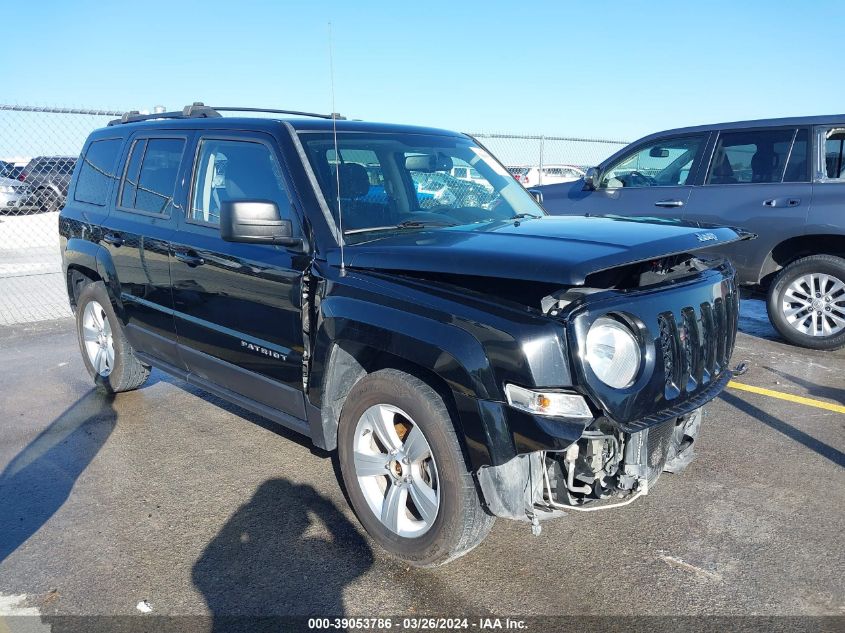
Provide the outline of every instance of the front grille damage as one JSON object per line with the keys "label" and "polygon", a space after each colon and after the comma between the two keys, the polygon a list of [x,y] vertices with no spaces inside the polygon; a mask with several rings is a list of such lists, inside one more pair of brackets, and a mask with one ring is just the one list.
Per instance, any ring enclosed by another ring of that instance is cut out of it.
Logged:
{"label": "front grille damage", "polygon": [[[655,361],[648,399],[654,408],[645,407],[640,418],[613,420],[607,411],[587,428],[577,442],[560,452],[545,452],[540,456],[543,466],[543,498],[535,507],[551,511],[564,510],[589,511],[624,505],[647,493],[664,470],[679,472],[692,460],[692,444],[698,433],[702,412],[701,406],[719,391],[731,374],[727,367],[734,347],[739,305],[736,284],[729,278],[705,282],[689,292],[675,290],[686,280],[708,273],[714,264],[688,255],[679,255],[594,275],[588,287],[562,289],[544,298],[541,307],[551,317],[565,318],[586,304],[592,321],[599,315],[617,308],[605,308],[606,297],[626,297],[612,304],[637,315],[637,290],[664,287],[668,289],[666,309],[654,308],[653,292],[648,295],[649,305],[640,316],[648,329],[642,344],[653,347]],[[589,309],[590,304],[603,307]]]}

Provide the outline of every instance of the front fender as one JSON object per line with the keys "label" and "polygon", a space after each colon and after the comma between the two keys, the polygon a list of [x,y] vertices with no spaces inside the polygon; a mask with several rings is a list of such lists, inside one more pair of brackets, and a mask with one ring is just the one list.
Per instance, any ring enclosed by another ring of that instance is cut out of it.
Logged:
{"label": "front fender", "polygon": [[[334,449],[340,407],[325,394],[338,390],[328,383],[334,364],[342,363],[347,376],[339,379],[346,384],[341,390],[347,392],[362,374],[348,369],[349,353],[336,350],[350,348],[385,353],[404,360],[434,374],[448,386],[456,403],[459,428],[455,430],[463,440],[473,467],[499,460],[494,455],[512,455],[514,451],[504,418],[498,417],[498,424],[490,424],[490,420],[465,409],[468,402],[497,397],[497,388],[492,368],[481,342],[467,332],[454,325],[368,301],[345,296],[323,299],[316,335],[310,375],[308,396],[310,403],[322,411],[322,434],[325,448]],[[337,359],[342,356],[347,359],[346,363]]]}

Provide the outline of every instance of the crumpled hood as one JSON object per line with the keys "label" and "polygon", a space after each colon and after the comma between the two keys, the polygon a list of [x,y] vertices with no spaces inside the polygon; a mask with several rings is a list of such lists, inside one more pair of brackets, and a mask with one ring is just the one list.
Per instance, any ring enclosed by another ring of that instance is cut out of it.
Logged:
{"label": "crumpled hood", "polygon": [[[653,219],[567,216],[545,216],[541,218],[468,225],[464,226],[374,234],[370,241],[347,246],[344,253],[346,267],[384,271],[405,271],[456,274],[548,282],[569,286],[582,285],[587,275],[601,270],[675,254],[684,253],[754,237],[739,229],[724,227],[706,227],[681,221]],[[340,265],[339,248],[327,253],[329,264]]]}

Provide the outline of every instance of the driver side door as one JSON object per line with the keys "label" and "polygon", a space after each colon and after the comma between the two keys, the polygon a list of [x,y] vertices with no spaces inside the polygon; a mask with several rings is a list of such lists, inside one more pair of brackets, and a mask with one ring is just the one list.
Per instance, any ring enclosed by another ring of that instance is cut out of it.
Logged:
{"label": "driver side door", "polygon": [[599,184],[595,191],[586,192],[576,205],[566,210],[570,215],[574,210],[576,214],[634,216],[682,219],[688,200],[708,143],[708,132],[647,141],[634,147],[601,169]]}

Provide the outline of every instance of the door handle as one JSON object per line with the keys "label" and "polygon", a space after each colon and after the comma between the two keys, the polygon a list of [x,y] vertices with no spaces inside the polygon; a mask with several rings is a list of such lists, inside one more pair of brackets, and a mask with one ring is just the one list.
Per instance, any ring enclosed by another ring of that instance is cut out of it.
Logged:
{"label": "door handle", "polygon": [[681,200],[668,199],[666,200],[660,200],[654,203],[654,206],[662,207],[667,208],[675,208],[684,206],[684,202]]}
{"label": "door handle", "polygon": [[773,208],[778,207],[798,207],[801,203],[801,198],[776,198],[774,199],[769,199],[764,201],[762,205]]}
{"label": "door handle", "polygon": [[184,263],[190,267],[196,267],[204,264],[205,260],[194,251],[183,251],[179,250],[174,252],[174,257],[179,261]]}
{"label": "door handle", "polygon": [[112,232],[108,232],[104,235],[103,240],[109,244],[119,247],[124,244],[124,239],[118,234]]}

